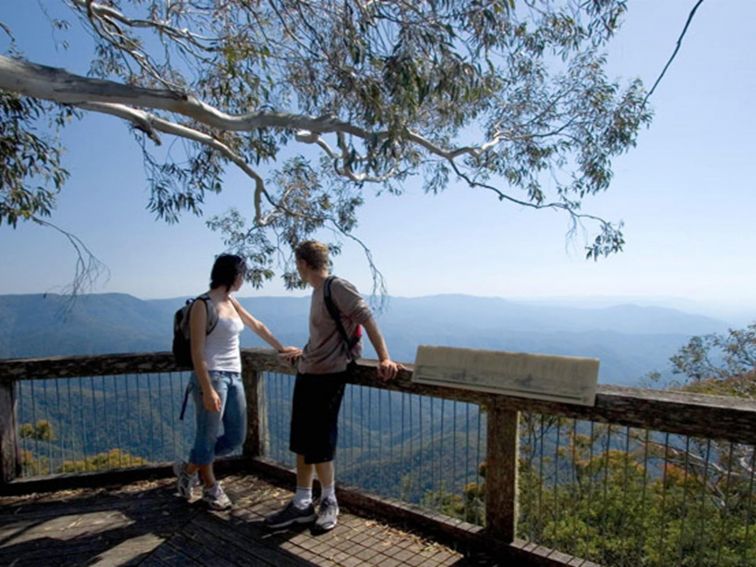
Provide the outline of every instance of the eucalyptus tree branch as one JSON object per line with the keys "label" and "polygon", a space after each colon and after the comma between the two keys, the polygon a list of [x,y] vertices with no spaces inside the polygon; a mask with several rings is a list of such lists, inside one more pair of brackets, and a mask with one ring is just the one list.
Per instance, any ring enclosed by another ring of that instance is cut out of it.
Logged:
{"label": "eucalyptus tree branch", "polygon": [[15,42],[15,38],[13,34],[11,29],[5,24],[1,21],[0,22],[0,30],[1,30],[10,38],[11,42]]}
{"label": "eucalyptus tree branch", "polygon": [[[165,21],[138,19],[129,18],[119,11],[112,7],[88,0],[69,0],[73,6],[83,9],[91,14],[111,22],[115,20],[131,28],[137,28],[154,29],[175,40],[186,41],[190,42],[194,47],[210,52],[214,50],[212,44],[220,39],[209,37],[190,32],[187,28],[179,29]],[[206,45],[204,41],[211,45]]]}
{"label": "eucalyptus tree branch", "polygon": [[87,2],[86,16],[91,23],[91,27],[98,36],[112,46],[125,60],[127,55],[131,57],[142,70],[155,81],[170,89],[174,89],[179,86],[166,80],[151,61],[149,56],[142,51],[136,41],[124,33],[115,21],[108,15],[98,15],[92,8],[95,3]]}
{"label": "eucalyptus tree branch", "polygon": [[[317,117],[279,112],[254,112],[234,115],[226,113],[197,99],[193,95],[173,90],[150,89],[75,75],[62,70],[15,59],[0,55],[0,88],[29,96],[77,106],[87,103],[112,103],[163,110],[183,115],[212,128],[231,131],[245,131],[261,128],[291,129],[299,130],[301,139],[320,133],[344,133],[363,140],[388,137],[387,131],[373,132],[330,115]],[[467,154],[477,157],[506,138],[501,133],[482,145],[448,149],[440,147],[421,135],[408,130],[407,139],[433,154],[448,160]]]}
{"label": "eucalyptus tree branch", "polygon": [[86,103],[77,106],[84,109],[116,116],[132,123],[138,128],[146,133],[155,143],[161,143],[155,131],[162,132],[200,143],[216,150],[233,163],[255,182],[254,200],[255,212],[255,219],[257,224],[264,225],[265,221],[262,211],[262,197],[267,194],[263,178],[255,171],[249,165],[242,157],[228,146],[212,136],[190,127],[168,121],[149,113],[118,104],[94,103]]}
{"label": "eucalyptus tree branch", "polygon": [[109,269],[98,259],[84,242],[74,234],[50,222],[35,216],[31,220],[37,224],[51,229],[63,235],[75,251],[76,257],[74,278],[68,286],[68,295],[73,298],[82,293],[90,290],[98,278],[104,274],[109,275]]}
{"label": "eucalyptus tree branch", "polygon": [[689,14],[682,31],[676,43],[676,47],[663,68],[660,74],[657,78],[652,87],[648,92],[645,97],[642,104],[645,108],[647,102],[658,86],[677,55],[681,47],[683,39],[686,34],[690,24],[698,8],[702,4],[703,0],[698,0]]}
{"label": "eucalyptus tree branch", "polygon": [[322,133],[342,131],[363,139],[371,137],[373,133],[330,115],[318,117],[278,112],[253,112],[234,115],[226,113],[199,100],[195,96],[174,90],[144,88],[110,81],[90,78],[69,73],[64,70],[40,65],[0,55],[0,89],[28,96],[66,104],[79,105],[85,103],[115,103],[143,107],[177,113],[193,119],[209,127],[229,131],[246,131],[262,128],[305,130]]}
{"label": "eucalyptus tree branch", "polygon": [[371,296],[380,298],[376,308],[379,312],[383,310],[385,306],[385,302],[388,296],[388,292],[383,274],[378,268],[374,260],[371,249],[360,239],[349,231],[345,229],[335,220],[331,218],[330,221],[333,229],[337,231],[340,235],[349,239],[356,243],[362,250],[368,263],[372,279],[372,285]]}
{"label": "eucalyptus tree branch", "polygon": [[[357,183],[383,183],[393,178],[399,173],[397,169],[392,167],[386,175],[378,176],[373,176],[363,173],[356,173],[348,163],[349,158],[348,149],[343,139],[343,133],[337,132],[341,154],[337,152],[320,136],[312,132],[301,130],[295,134],[295,138],[298,142],[318,145],[334,163],[334,168],[339,175]],[[362,161],[365,159],[360,157],[355,161]],[[344,166],[339,166],[339,161],[343,162]]]}
{"label": "eucalyptus tree branch", "polygon": [[[151,29],[158,33],[162,43],[166,45],[165,37],[169,38],[182,53],[191,57],[194,63],[211,64],[212,60],[202,53],[213,53],[220,39],[191,32],[188,28],[179,28],[164,20],[129,18],[115,8],[101,4],[92,0],[68,0],[73,8],[85,14],[95,33],[119,52],[122,57],[130,56],[144,72],[154,80],[167,88],[180,90],[181,86],[166,79],[164,73],[141,47],[137,40],[129,36],[119,25],[132,29]],[[205,17],[213,17],[210,13]],[[184,7],[182,13],[188,8]]]}

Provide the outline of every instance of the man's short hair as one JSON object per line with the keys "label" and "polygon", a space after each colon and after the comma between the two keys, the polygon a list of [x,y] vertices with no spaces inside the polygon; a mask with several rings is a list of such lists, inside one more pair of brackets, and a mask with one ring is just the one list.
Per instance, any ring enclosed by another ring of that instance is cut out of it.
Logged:
{"label": "man's short hair", "polygon": [[327,268],[329,264],[329,253],[327,245],[317,241],[309,240],[301,243],[295,248],[295,255],[298,260],[303,260],[311,268],[315,270],[321,270]]}

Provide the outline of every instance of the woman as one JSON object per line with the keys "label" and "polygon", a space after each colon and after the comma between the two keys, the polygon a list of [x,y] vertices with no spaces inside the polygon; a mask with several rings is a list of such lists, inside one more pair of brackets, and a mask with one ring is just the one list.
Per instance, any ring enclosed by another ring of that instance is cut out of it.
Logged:
{"label": "woman", "polygon": [[[201,481],[203,485],[203,500],[212,508],[221,510],[231,507],[231,502],[214,476],[213,463],[215,458],[232,453],[243,444],[246,433],[246,401],[241,376],[241,364],[239,336],[245,324],[281,354],[296,355],[300,350],[295,347],[284,347],[263,324],[246,311],[231,294],[239,290],[242,285],[246,271],[244,260],[240,256],[225,254],[217,258],[212,268],[210,289],[203,298],[194,302],[190,311],[190,338],[193,369],[189,387],[193,394],[196,411],[196,437],[187,463],[179,461],[173,465],[177,478],[177,492],[188,501],[192,496],[193,489]],[[210,301],[218,314],[218,322],[210,333],[206,334],[208,312]],[[218,435],[222,425],[223,433]]]}

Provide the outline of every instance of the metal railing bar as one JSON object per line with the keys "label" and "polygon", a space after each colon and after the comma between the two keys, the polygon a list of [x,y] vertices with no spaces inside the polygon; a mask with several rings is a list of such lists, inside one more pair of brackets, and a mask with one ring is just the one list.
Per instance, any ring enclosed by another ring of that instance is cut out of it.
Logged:
{"label": "metal railing bar", "polygon": [[[412,394],[407,394],[407,401],[409,424],[410,437],[409,442],[409,448],[410,456],[415,455],[414,448],[414,443],[415,437],[412,433],[412,429],[413,425],[412,420]],[[412,491],[415,486],[415,478],[410,469],[409,478],[409,486],[410,496],[412,493]]]}
{"label": "metal railing bar", "polygon": [[[90,394],[92,409],[92,423],[97,424],[96,397],[95,395],[96,391],[95,387],[94,376],[89,376],[90,388]],[[97,444],[97,433],[96,430],[93,434],[94,442],[95,448]],[[93,459],[92,466],[94,471],[96,469],[96,465]],[[96,448],[92,454],[92,456],[97,454]]]}
{"label": "metal railing bar", "polygon": [[349,431],[349,462],[352,469],[354,472],[357,461],[356,449],[357,443],[355,438],[357,432],[355,427],[354,414],[354,389],[355,387],[350,384],[347,388],[349,391],[349,422],[350,426]]}
{"label": "metal railing bar", "polygon": [[[428,414],[429,436],[429,453],[430,461],[428,466],[430,473],[429,477],[431,485],[431,491],[434,491],[434,488],[440,488],[440,482],[441,472],[440,468],[435,469],[433,460],[441,460],[436,456],[438,451],[437,434],[435,439],[434,437],[434,424],[438,422],[434,418],[434,399],[430,397],[429,402]],[[436,499],[436,510],[438,507],[438,499]],[[438,480],[436,480],[436,473],[438,473]]]}
{"label": "metal railing bar", "polygon": [[[171,423],[175,425],[170,432],[172,454],[169,460],[174,461],[178,459],[177,434],[180,425],[180,420],[177,420],[176,411],[176,403],[178,399],[175,393],[174,387],[175,377],[174,373],[168,373],[168,386],[171,403],[170,405],[171,409]],[[180,403],[183,403],[183,395],[182,395]],[[184,460],[182,456],[181,458],[182,462]]]}
{"label": "metal railing bar", "polygon": [[58,431],[59,463],[59,468],[62,468],[64,460],[64,436],[63,414],[59,408],[62,408],[60,394],[60,381],[55,379],[56,399],[56,403],[60,416],[59,423],[56,424]]}
{"label": "metal railing bar", "polygon": [[543,530],[543,493],[544,465],[545,451],[544,447],[545,429],[545,419],[543,414],[539,414],[540,420],[540,430],[539,434],[540,438],[539,463],[539,480],[538,487],[537,510],[538,510],[537,517],[538,518],[537,531],[539,538]]}
{"label": "metal railing bar", "polygon": [[[645,509],[645,503],[648,478],[648,465],[649,443],[650,433],[648,429],[645,430],[644,449],[643,480],[640,508],[643,512]],[[643,531],[642,530],[640,536],[638,539],[638,554],[642,556],[642,552],[644,543]]]}
{"label": "metal railing bar", "polygon": [[417,492],[420,499],[422,498],[424,489],[423,482],[427,475],[428,474],[423,472],[424,464],[423,426],[423,409],[421,396],[415,395],[415,401],[417,405],[418,431],[418,438],[417,445],[418,457],[417,488]]}
{"label": "metal railing bar", "polygon": [[[67,392],[67,396],[68,406],[71,412],[72,412],[69,418],[68,428],[68,437],[69,441],[70,455],[72,459],[75,454],[75,442],[73,430],[74,430],[73,425],[74,418],[73,413],[74,408],[73,407],[71,392],[71,380],[66,380]],[[65,463],[65,459],[62,465],[62,467]]]}
{"label": "metal railing bar", "polygon": [[[149,423],[154,425],[154,414],[153,393],[151,373],[146,373],[145,377],[147,384],[147,410],[149,417]],[[154,462],[157,460],[155,458],[156,448],[154,431],[154,427],[148,427],[150,440],[150,460]]]}
{"label": "metal railing bar", "polygon": [[751,524],[752,505],[754,500],[754,477],[756,473],[756,447],[751,447],[750,475],[748,496],[747,500],[745,529],[743,551],[742,560],[742,564],[745,565],[747,560],[747,555],[749,547],[748,542],[752,541],[749,538],[749,532]]}
{"label": "metal railing bar", "polygon": [[[434,409],[433,398],[430,398],[431,406],[429,410],[429,424],[431,432],[430,440],[432,449],[431,454],[432,458],[440,463],[437,469],[438,476],[435,483],[433,483],[432,490],[438,494],[442,489],[442,468],[440,465],[442,458],[442,449],[441,445],[443,429],[443,416],[440,420],[434,418]],[[436,433],[434,439],[434,424],[438,424],[442,433]],[[431,478],[435,477],[435,473],[432,461],[429,466],[432,472]],[[436,498],[436,510],[440,509],[440,499]],[[444,400],[438,400],[440,405]]]}
{"label": "metal railing bar", "polygon": [[578,516],[577,512],[579,509],[580,501],[584,496],[581,486],[577,479],[577,468],[578,464],[577,455],[577,446],[578,442],[577,431],[577,419],[573,419],[572,438],[572,455],[573,463],[572,470],[573,484],[576,488],[577,498],[573,499],[573,529],[574,533],[577,533],[578,521]]}
{"label": "metal railing bar", "polygon": [[[365,430],[363,418],[365,414],[364,397],[364,387],[360,386],[359,394],[360,410],[359,414],[360,416],[360,463],[365,463],[364,462],[366,453],[365,444]],[[366,472],[365,467],[361,464],[358,467],[360,481],[364,486]]]}
{"label": "metal railing bar", "polygon": [[680,535],[678,544],[679,552],[678,556],[681,563],[684,559],[684,546],[686,530],[686,522],[688,514],[688,503],[687,499],[688,493],[689,456],[690,452],[690,437],[686,436],[684,464],[683,479],[683,495],[681,517]]}
{"label": "metal railing bar", "polygon": [[554,513],[558,522],[561,519],[559,507],[559,481],[558,483],[559,469],[560,443],[561,429],[561,420],[557,417],[556,437],[554,467],[554,480],[553,484],[554,490],[554,504],[555,508]]}
{"label": "metal railing bar", "polygon": [[[53,458],[52,453],[53,441],[53,437],[57,429],[51,415],[49,415],[47,420],[50,428],[50,437],[47,442],[48,465],[47,463],[48,474],[52,474],[53,468]],[[49,409],[50,402],[49,404],[50,399],[48,395],[48,386],[49,380],[43,380],[43,394],[45,403]]]}
{"label": "metal railing bar", "polygon": [[665,434],[662,476],[662,490],[661,513],[660,545],[662,552],[665,550],[665,542],[667,523],[666,512],[667,514],[667,484],[669,457],[669,433]]}
{"label": "metal railing bar", "polygon": [[[456,493],[458,490],[456,470],[457,466],[457,431],[457,402],[452,400],[452,454],[453,456],[451,469],[452,477],[451,482],[452,492]],[[462,497],[464,500],[464,493],[462,490]]]}
{"label": "metal railing bar", "polygon": [[82,442],[81,453],[85,472],[88,471],[89,464],[87,460],[87,453],[86,449],[89,445],[88,441],[87,430],[85,426],[84,407],[84,398],[82,382],[83,382],[83,378],[78,378],[79,394],[78,400],[80,409],[80,415],[82,435]]}
{"label": "metal railing bar", "polygon": [[470,483],[470,447],[471,443],[470,434],[470,404],[465,403],[465,459],[463,493],[463,503],[464,501],[463,511],[466,521],[469,521],[470,515],[469,505],[470,503],[466,491]]}
{"label": "metal railing bar", "polygon": [[401,472],[401,482],[405,492],[409,490],[408,484],[411,480],[409,474],[412,469],[407,458],[408,450],[410,425],[408,421],[406,406],[406,394],[400,391],[396,396],[399,403],[398,419],[401,425],[399,435],[400,443],[398,451],[398,457],[402,463]]}
{"label": "metal railing bar", "polygon": [[610,464],[609,460],[610,456],[611,436],[611,426],[610,424],[606,430],[606,444],[604,450],[604,471],[603,494],[603,500],[604,504],[601,513],[601,521],[599,527],[600,538],[599,539],[603,556],[606,552],[606,532],[607,528],[606,524],[607,520],[608,498],[608,479]]}
{"label": "metal railing bar", "polygon": [[[701,521],[699,524],[699,546],[703,546],[704,520],[704,516],[703,512],[705,508],[706,494],[706,490],[708,477],[710,457],[711,447],[711,441],[707,439],[706,449],[706,453],[704,465],[704,473],[701,494]],[[701,558],[702,554],[698,552],[696,564],[698,565]]]}
{"label": "metal railing bar", "polygon": [[[32,417],[31,422],[32,428],[36,428],[37,421],[36,412],[36,396],[34,391],[35,389],[36,380],[30,384],[30,393],[32,404]],[[33,433],[32,438],[34,442],[34,448],[33,455],[39,455],[39,440],[38,435],[34,434]]]}
{"label": "metal railing bar", "polygon": [[733,462],[734,444],[729,442],[729,453],[727,463],[728,464],[723,502],[723,506],[720,514],[721,522],[721,528],[720,539],[717,554],[717,567],[720,563],[726,532],[726,521],[728,514],[729,505],[730,485]]}
{"label": "metal railing bar", "polygon": [[[624,466],[623,475],[622,504],[622,510],[626,509],[628,486],[630,447],[630,442],[631,434],[630,427],[626,425],[625,430]],[[622,534],[623,538],[626,533],[625,515],[621,515],[618,531]]]}
{"label": "metal railing bar", "polygon": [[[376,392],[377,398],[377,409],[378,417],[375,429],[377,433],[378,439],[378,454],[379,458],[384,458],[383,447],[383,434],[381,418],[382,414],[382,390],[378,389]],[[389,420],[389,432],[391,426]]]}

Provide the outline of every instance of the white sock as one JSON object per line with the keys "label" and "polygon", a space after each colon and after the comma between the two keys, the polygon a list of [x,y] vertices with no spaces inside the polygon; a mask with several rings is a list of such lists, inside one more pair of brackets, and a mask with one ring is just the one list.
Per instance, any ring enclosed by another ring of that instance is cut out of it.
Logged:
{"label": "white sock", "polygon": [[321,501],[328,499],[336,503],[335,484],[328,486],[322,486],[321,495]]}
{"label": "white sock", "polygon": [[304,509],[308,507],[312,502],[312,487],[297,487],[295,495],[293,501],[295,506],[299,509]]}

